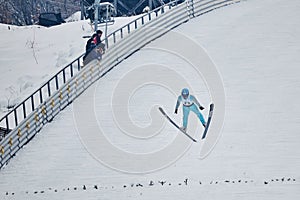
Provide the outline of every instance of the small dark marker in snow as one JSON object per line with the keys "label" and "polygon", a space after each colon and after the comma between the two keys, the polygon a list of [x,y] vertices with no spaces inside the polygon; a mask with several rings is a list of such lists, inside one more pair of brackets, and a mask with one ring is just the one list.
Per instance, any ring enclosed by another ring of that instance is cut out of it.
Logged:
{"label": "small dark marker in snow", "polygon": [[77,190],[76,186],[75,188],[74,186],[74,190]]}
{"label": "small dark marker in snow", "polygon": [[12,193],[13,196],[15,193]]}
{"label": "small dark marker in snow", "polygon": [[231,182],[229,180],[225,180],[226,184],[227,183]]}
{"label": "small dark marker in snow", "polygon": [[291,179],[292,178],[288,178],[287,181],[290,181]]}
{"label": "small dark marker in snow", "polygon": [[58,192],[55,188],[54,192]]}
{"label": "small dark marker in snow", "polygon": [[265,180],[264,184],[268,184],[267,180],[266,182]]}
{"label": "small dark marker in snow", "polygon": [[37,194],[39,192],[35,191],[34,194]]}
{"label": "small dark marker in snow", "polygon": [[83,186],[83,190],[86,190],[86,186],[84,184]]}
{"label": "small dark marker in snow", "polygon": [[166,182],[167,181],[159,181],[159,183],[163,186]]}
{"label": "small dark marker in snow", "polygon": [[279,179],[276,179],[276,181],[279,181]]}
{"label": "small dark marker in snow", "polygon": [[239,184],[241,181],[242,180],[238,180]]}
{"label": "small dark marker in snow", "polygon": [[98,189],[98,186],[96,185],[93,186],[95,187],[93,188]]}
{"label": "small dark marker in snow", "polygon": [[6,196],[7,195],[10,193],[6,192]]}
{"label": "small dark marker in snow", "polygon": [[188,179],[184,179],[186,180],[184,182],[186,186],[188,183]]}
{"label": "small dark marker in snow", "polygon": [[149,186],[153,186],[154,184],[154,182],[152,181],[150,181]]}
{"label": "small dark marker in snow", "polygon": [[293,179],[293,181],[296,181],[296,179]]}
{"label": "small dark marker in snow", "polygon": [[44,191],[39,192],[42,193],[44,193]]}
{"label": "small dark marker in snow", "polygon": [[126,188],[128,186],[124,185],[123,188]]}

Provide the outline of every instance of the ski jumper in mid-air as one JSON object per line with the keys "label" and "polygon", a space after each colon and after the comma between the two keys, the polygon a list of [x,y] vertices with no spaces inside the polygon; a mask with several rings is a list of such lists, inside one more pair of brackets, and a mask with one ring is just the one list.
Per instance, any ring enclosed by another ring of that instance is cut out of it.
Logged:
{"label": "ski jumper in mid-air", "polygon": [[187,88],[183,88],[185,89],[182,89],[181,95],[178,97],[175,109],[175,114],[177,114],[178,110],[179,107],[182,102],[183,106],[183,127],[180,128],[184,131],[186,131],[188,122],[188,118],[190,111],[193,111],[198,117],[204,127],[206,126],[206,122],[203,116],[199,110],[203,110],[204,108],[198,101],[194,96],[189,94],[189,90]]}

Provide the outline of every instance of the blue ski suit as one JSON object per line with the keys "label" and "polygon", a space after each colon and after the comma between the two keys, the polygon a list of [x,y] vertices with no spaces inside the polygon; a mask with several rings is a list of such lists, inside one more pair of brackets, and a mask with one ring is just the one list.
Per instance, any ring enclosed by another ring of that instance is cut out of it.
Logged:
{"label": "blue ski suit", "polygon": [[182,102],[183,106],[183,128],[187,128],[188,120],[188,118],[190,111],[193,111],[197,116],[201,122],[202,124],[206,124],[205,120],[203,116],[199,110],[199,109],[197,108],[201,106],[197,99],[192,95],[189,95],[185,100],[182,95],[180,95],[177,100],[176,106],[175,109],[176,111]]}

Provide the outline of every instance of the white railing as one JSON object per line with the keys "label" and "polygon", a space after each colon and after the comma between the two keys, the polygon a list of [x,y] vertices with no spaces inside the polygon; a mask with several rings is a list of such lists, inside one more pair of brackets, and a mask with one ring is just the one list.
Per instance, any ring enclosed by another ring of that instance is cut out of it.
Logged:
{"label": "white railing", "polygon": [[[72,70],[73,67],[63,68],[62,73],[62,81],[58,81],[59,77],[57,74],[42,86],[46,88],[47,98],[44,97],[42,87],[36,91],[39,101],[39,105],[34,100],[35,93],[26,98],[31,100],[31,112],[26,114],[26,107],[23,101],[19,106],[23,106],[21,110],[25,110],[24,119],[18,121],[16,111],[9,112],[9,115],[1,119],[4,124],[3,130],[6,131],[6,135],[0,142],[0,169],[27,143],[41,130],[43,126],[53,119],[56,115],[68,105],[86,89],[110,70],[132,54],[144,46],[167,32],[192,18],[203,14],[215,9],[237,2],[239,0],[187,0],[184,2],[173,7],[174,2],[165,5],[153,11],[138,18],[132,22],[122,27],[104,39],[107,50],[103,57],[100,65],[99,61],[95,60],[90,63],[75,74],[71,71],[71,77],[66,79],[64,70],[68,69]],[[49,85],[51,80],[55,80],[56,86],[52,92]],[[12,118],[14,126],[9,126]],[[75,60],[79,64],[79,60],[83,55]],[[62,82],[58,87],[58,82]]]}

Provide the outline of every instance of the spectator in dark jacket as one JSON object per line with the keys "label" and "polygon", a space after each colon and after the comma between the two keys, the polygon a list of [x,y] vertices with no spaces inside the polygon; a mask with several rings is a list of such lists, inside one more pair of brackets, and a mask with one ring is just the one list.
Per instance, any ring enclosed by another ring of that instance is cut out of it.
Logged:
{"label": "spectator in dark jacket", "polygon": [[94,43],[97,45],[101,43],[101,42],[102,31],[101,30],[97,30],[96,32],[96,36],[94,37],[93,38]]}
{"label": "spectator in dark jacket", "polygon": [[102,55],[105,54],[105,44],[101,42],[101,37],[103,32],[101,30],[97,30],[96,32],[96,36],[94,38],[94,40],[93,40],[97,47],[99,51],[98,52],[102,54],[101,57],[102,59]]}
{"label": "spectator in dark jacket", "polygon": [[83,61],[84,65],[85,65],[91,61],[95,59],[99,60],[99,62],[102,58],[102,56],[105,52],[105,46],[101,41],[102,32],[101,30],[97,30],[95,34],[87,41],[86,48],[86,52],[84,58],[83,56]]}
{"label": "spectator in dark jacket", "polygon": [[94,37],[96,37],[96,34],[93,34],[91,38],[87,41],[85,49],[86,49],[85,56],[84,54],[83,60],[85,60],[87,56],[96,46],[96,44],[94,42]]}
{"label": "spectator in dark jacket", "polygon": [[96,45],[96,43],[94,41],[94,37],[96,37],[96,34],[92,34],[94,35],[87,41],[86,46],[86,53],[90,52]]}

